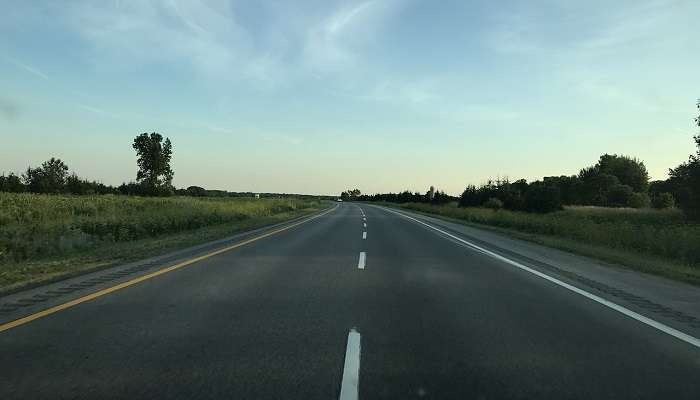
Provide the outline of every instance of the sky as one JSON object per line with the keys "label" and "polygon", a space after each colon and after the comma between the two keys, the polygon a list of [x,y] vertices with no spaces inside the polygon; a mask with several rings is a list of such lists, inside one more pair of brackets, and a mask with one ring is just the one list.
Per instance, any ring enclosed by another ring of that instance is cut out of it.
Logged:
{"label": "sky", "polygon": [[130,144],[138,133],[156,131],[172,140],[175,187],[197,186],[236,191],[336,194],[351,187],[369,193],[408,190],[424,192],[431,185],[457,196],[467,184],[478,184],[495,177],[535,180],[544,176],[576,174],[582,167],[594,164],[602,153],[623,154],[643,159],[653,179],[665,179],[668,171],[693,153],[695,104],[700,95],[700,42],[697,29],[700,4],[697,0],[535,1],[454,1],[384,0],[362,1],[209,1],[187,0],[82,1],[0,0],[0,172],[20,172],[53,156],[63,159],[79,176],[113,185],[136,179],[136,155]]}

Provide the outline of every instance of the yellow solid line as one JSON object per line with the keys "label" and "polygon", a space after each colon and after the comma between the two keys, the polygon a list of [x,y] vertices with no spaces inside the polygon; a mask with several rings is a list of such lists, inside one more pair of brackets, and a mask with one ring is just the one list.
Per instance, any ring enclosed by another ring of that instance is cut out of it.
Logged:
{"label": "yellow solid line", "polygon": [[77,305],[106,295],[166,273],[173,271],[217,255],[251,243],[292,228],[320,217],[336,209],[336,207],[317,215],[293,224],[235,244],[182,262],[113,286],[67,302],[7,323],[0,324],[0,332],[8,330],[25,324],[40,318],[50,315]]}

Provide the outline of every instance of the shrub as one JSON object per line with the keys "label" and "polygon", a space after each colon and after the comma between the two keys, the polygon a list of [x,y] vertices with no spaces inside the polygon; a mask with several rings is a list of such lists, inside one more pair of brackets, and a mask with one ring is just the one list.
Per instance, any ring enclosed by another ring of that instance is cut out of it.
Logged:
{"label": "shrub", "polygon": [[632,188],[627,185],[618,184],[611,187],[607,195],[607,200],[608,206],[617,207],[629,207],[631,203],[632,199],[634,193]]}
{"label": "shrub", "polygon": [[10,192],[19,193],[25,191],[25,187],[21,180],[19,176],[18,176],[13,173],[8,174],[10,175],[5,176],[4,174],[0,176],[0,192]]}
{"label": "shrub", "polygon": [[671,208],[675,206],[675,199],[671,193],[660,193],[652,197],[651,202],[653,208],[660,209],[666,209]]}
{"label": "shrub", "polygon": [[561,194],[559,189],[555,186],[546,184],[542,182],[534,182],[528,187],[525,198],[525,210],[527,211],[544,213],[562,210]]}
{"label": "shrub", "polygon": [[490,198],[485,202],[483,203],[483,207],[491,209],[495,211],[499,210],[503,208],[503,202],[500,200],[496,198]]}
{"label": "shrub", "polygon": [[483,202],[480,197],[479,189],[473,185],[468,185],[463,192],[460,197],[459,202],[459,207],[475,207],[480,206]]}
{"label": "shrub", "polygon": [[633,193],[629,201],[629,207],[636,208],[648,208],[651,202],[649,196],[645,193]]}
{"label": "shrub", "polygon": [[205,189],[201,187],[195,186],[190,186],[186,189],[185,193],[186,195],[196,197],[203,197],[207,195],[207,193]]}

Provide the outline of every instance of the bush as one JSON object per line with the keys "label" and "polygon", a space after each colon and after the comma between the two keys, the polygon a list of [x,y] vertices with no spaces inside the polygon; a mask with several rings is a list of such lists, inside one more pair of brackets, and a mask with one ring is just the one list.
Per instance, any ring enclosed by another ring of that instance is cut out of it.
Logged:
{"label": "bush", "polygon": [[8,174],[10,175],[5,176],[4,174],[0,176],[0,192],[9,192],[20,193],[25,191],[25,187],[20,178],[20,177],[12,173]]}
{"label": "bush", "polygon": [[618,184],[611,187],[607,195],[607,205],[613,207],[629,207],[632,201],[632,198],[634,193],[632,187],[626,185]]}
{"label": "bush", "polygon": [[633,193],[630,199],[629,203],[629,207],[636,208],[648,208],[651,201],[649,197],[646,193]]}
{"label": "bush", "polygon": [[485,202],[483,203],[483,207],[491,209],[495,211],[497,211],[503,208],[503,202],[500,200],[496,198],[490,198]]}
{"label": "bush", "polygon": [[186,195],[196,197],[204,197],[207,195],[207,191],[204,188],[196,186],[190,186],[185,190]]}
{"label": "bush", "polygon": [[525,198],[525,211],[545,213],[561,210],[562,208],[561,195],[560,191],[557,187],[540,182],[534,182],[528,187]]}
{"label": "bush", "polygon": [[651,198],[651,203],[653,208],[658,209],[664,209],[673,208],[675,205],[675,199],[671,193],[660,193]]}

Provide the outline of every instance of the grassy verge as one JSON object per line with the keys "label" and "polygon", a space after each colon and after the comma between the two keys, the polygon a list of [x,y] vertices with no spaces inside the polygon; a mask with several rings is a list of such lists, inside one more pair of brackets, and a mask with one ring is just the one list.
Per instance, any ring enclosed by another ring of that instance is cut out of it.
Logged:
{"label": "grassy verge", "polygon": [[687,223],[678,210],[662,210],[614,209],[591,207],[568,207],[563,211],[547,214],[534,214],[502,210],[496,211],[479,208],[458,208],[454,206],[438,206],[415,203],[401,204],[383,204],[441,217],[464,224],[496,231],[514,237],[613,263],[628,268],[658,275],[700,286],[700,225]]}
{"label": "grassy verge", "polygon": [[313,213],[325,207],[320,202],[289,199],[269,199],[147,198],[115,196],[53,196],[0,193],[0,292],[5,292],[70,275],[137,260],[213,240],[239,232]]}

